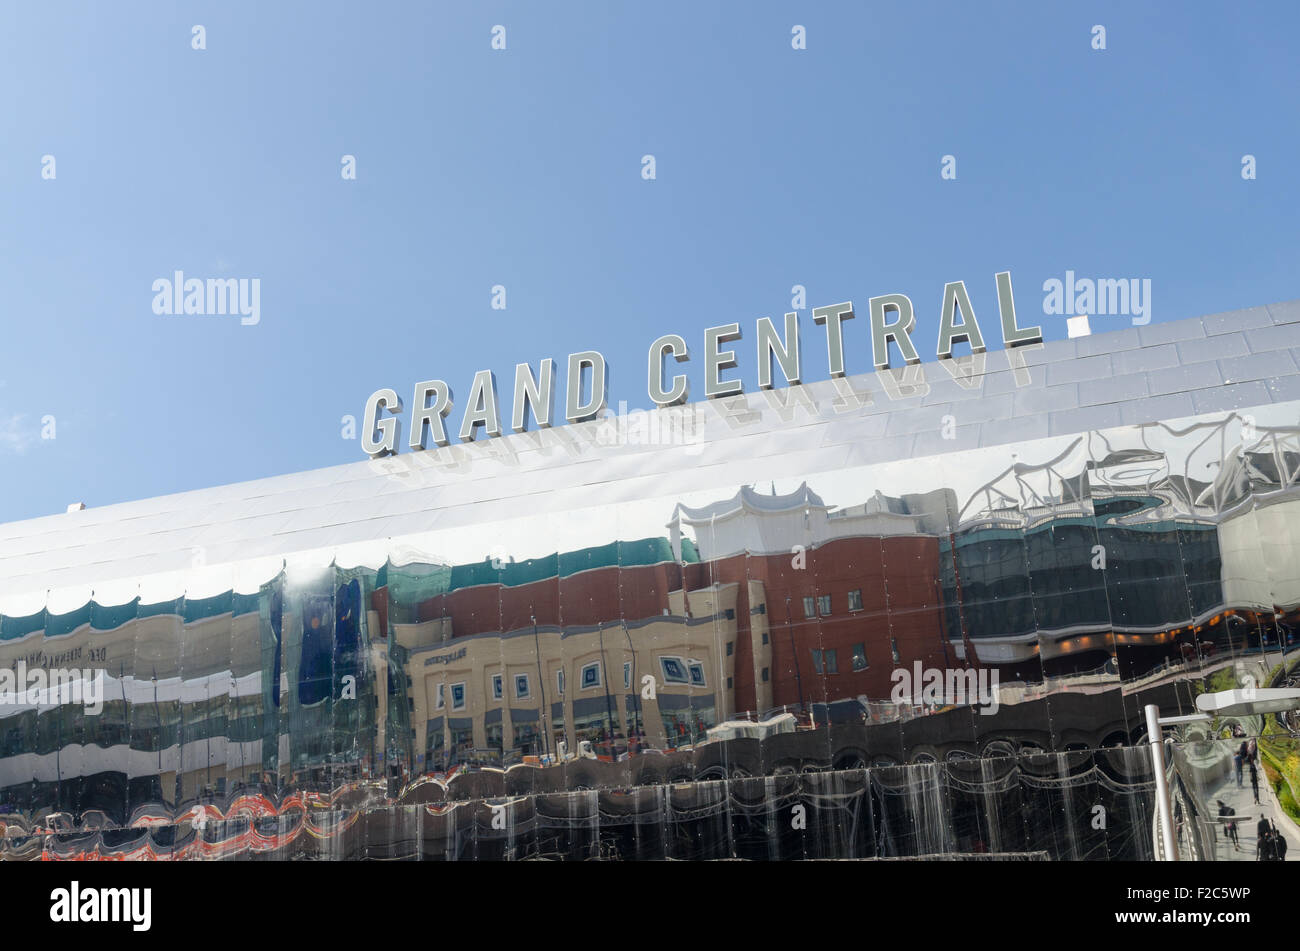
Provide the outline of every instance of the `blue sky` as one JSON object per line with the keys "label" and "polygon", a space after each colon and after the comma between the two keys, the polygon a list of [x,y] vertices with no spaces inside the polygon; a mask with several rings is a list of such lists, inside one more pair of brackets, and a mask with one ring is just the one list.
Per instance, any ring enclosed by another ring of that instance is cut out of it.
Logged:
{"label": "blue sky", "polygon": [[[916,303],[919,351],[932,360],[944,282],[964,279],[991,346],[999,345],[994,273],[1011,270],[1023,323],[1041,322],[1048,338],[1065,337],[1064,318],[1042,316],[1043,281],[1065,275],[1151,279],[1154,322],[1299,297],[1296,160],[1300,66],[1290,48],[1300,22],[1297,4],[998,3],[254,3],[4,4],[0,16],[0,254],[6,353],[0,369],[0,521],[292,472],[364,459],[359,440],[341,439],[341,420],[381,386],[406,394],[418,379],[447,379],[461,408],[476,369],[495,369],[506,405],[515,363],[597,348],[611,362],[610,401],[646,407],[645,348],[662,333],[680,332],[692,347],[691,392],[703,394],[703,329],[737,320],[745,332],[738,375],[754,389],[753,322],[789,310],[792,285],[807,287],[805,380],[826,378],[825,338],[810,308],[852,299],[860,317],[845,326],[849,373],[870,370],[866,298],[904,292]],[[154,315],[152,282],[178,269],[190,277],[260,278],[261,321]],[[341,179],[342,155],[356,156],[357,180]],[[1241,179],[1244,154],[1256,155],[1258,179]],[[655,155],[657,179],[641,179],[641,156]],[[940,178],[944,154],[956,156],[957,180]],[[1129,325],[1114,317],[1093,319],[1094,333]],[[191,49],[192,25],[206,27],[206,50]],[[807,50],[791,49],[793,25],[806,27]],[[1107,50],[1091,48],[1093,25],[1105,25]],[[495,284],[507,288],[506,310],[490,308]],[[506,50],[490,48],[495,24],[506,26]],[[41,178],[42,156],[55,156],[56,179]],[[41,439],[43,417],[54,416],[56,439]]]}

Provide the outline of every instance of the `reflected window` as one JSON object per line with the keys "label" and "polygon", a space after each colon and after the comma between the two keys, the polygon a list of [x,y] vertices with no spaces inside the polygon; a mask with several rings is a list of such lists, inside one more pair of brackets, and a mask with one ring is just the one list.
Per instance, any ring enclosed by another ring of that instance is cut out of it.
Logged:
{"label": "reflected window", "polygon": [[769,645],[769,637],[768,632],[764,631],[762,635],[762,645]]}
{"label": "reflected window", "polygon": [[443,719],[427,720],[426,731],[426,752],[425,757],[426,765],[432,768],[436,765],[440,767],[444,748]]}
{"label": "reflected window", "polygon": [[466,705],[466,686],[464,682],[451,685],[452,709],[456,710],[464,709]]}
{"label": "reflected window", "polygon": [[575,742],[590,741],[596,745],[623,738],[618,712],[599,702],[584,712],[578,713],[578,705],[584,701],[575,701],[574,724]]}
{"label": "reflected window", "polygon": [[829,674],[838,674],[837,649],[827,649],[824,653],[825,672]]}
{"label": "reflected window", "polygon": [[726,656],[733,656],[734,650],[734,642],[729,640],[726,644]]}
{"label": "reflected window", "polygon": [[562,702],[555,702],[550,704],[550,725],[552,736],[552,742],[556,745],[557,753],[559,748],[558,744],[563,743],[567,746],[566,721],[564,713],[566,705]]}
{"label": "reflected window", "polygon": [[599,662],[593,662],[585,665],[581,668],[580,681],[582,689],[589,689],[601,686],[601,678]]}
{"label": "reflected window", "polygon": [[714,708],[710,705],[661,711],[667,744],[671,748],[677,748],[681,746],[704,741],[707,736],[707,732],[716,722]]}
{"label": "reflected window", "polygon": [[523,755],[533,755],[539,752],[539,735],[536,723],[532,722],[513,724],[513,747]]}
{"label": "reflected window", "polygon": [[503,699],[503,676],[495,673],[492,677],[492,693],[493,699],[498,700]]}
{"label": "reflected window", "polygon": [[818,649],[813,649],[811,652],[815,672],[819,674],[824,673],[823,651]]}
{"label": "reflected window", "polygon": [[516,674],[514,678],[514,689],[516,699],[529,699],[531,695],[530,688],[530,682],[528,674],[525,673],[521,674]]}
{"label": "reflected window", "polygon": [[858,643],[853,646],[852,661],[852,670],[856,672],[868,669],[868,664],[865,652],[865,643]]}
{"label": "reflected window", "polygon": [[822,617],[831,615],[831,595],[826,595],[818,596],[817,601],[818,610]]}
{"label": "reflected window", "polygon": [[764,683],[769,682],[769,668],[765,667],[762,670],[762,680]]}
{"label": "reflected window", "polygon": [[472,726],[456,726],[451,729],[451,751],[454,758],[458,753],[463,753],[473,748],[473,733]]}
{"label": "reflected window", "polygon": [[665,681],[669,683],[678,683],[683,684],[688,683],[688,673],[680,657],[661,657],[660,662]]}
{"label": "reflected window", "polygon": [[896,640],[891,636],[890,641],[893,664],[897,665],[901,663],[901,659]]}
{"label": "reflected window", "polygon": [[557,690],[560,696],[564,695],[565,685],[565,678],[563,668],[556,671]]}
{"label": "reflected window", "polygon": [[804,597],[803,600],[805,618],[812,619],[816,617],[816,612],[815,599],[812,597]]}
{"label": "reflected window", "polygon": [[632,662],[625,662],[623,665],[623,682],[625,688],[630,688],[632,675]]}
{"label": "reflected window", "polygon": [[436,690],[435,709],[443,709],[445,705],[445,684],[440,682],[436,686]]}
{"label": "reflected window", "polygon": [[703,664],[699,661],[695,660],[690,660],[688,664],[690,679],[690,683],[694,686],[706,686],[705,676]]}
{"label": "reflected window", "polygon": [[861,588],[848,592],[848,607],[849,611],[859,611],[863,609]]}

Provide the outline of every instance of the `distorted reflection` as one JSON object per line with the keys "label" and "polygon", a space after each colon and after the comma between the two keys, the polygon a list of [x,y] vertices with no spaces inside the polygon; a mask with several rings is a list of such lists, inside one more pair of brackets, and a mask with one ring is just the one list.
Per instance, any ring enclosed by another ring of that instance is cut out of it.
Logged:
{"label": "distorted reflection", "polygon": [[[1059,437],[938,457],[639,500],[628,507],[483,525],[476,537],[425,535],[426,552],[478,548],[488,556],[454,559],[395,551],[385,563],[266,578],[258,590],[80,607],[0,619],[0,686],[13,694],[0,708],[0,858],[122,857],[771,858],[958,854],[1064,858],[1154,858],[1153,800],[1141,705],[1188,713],[1200,690],[1286,681],[1300,612],[1300,438],[1293,403],[1258,408],[1246,430],[1236,414]],[[1262,784],[1267,762],[1291,755],[1285,717],[1183,730],[1169,757],[1181,842],[1192,856],[1254,856],[1260,811],[1236,777],[1243,735],[1277,734],[1246,753]]]}

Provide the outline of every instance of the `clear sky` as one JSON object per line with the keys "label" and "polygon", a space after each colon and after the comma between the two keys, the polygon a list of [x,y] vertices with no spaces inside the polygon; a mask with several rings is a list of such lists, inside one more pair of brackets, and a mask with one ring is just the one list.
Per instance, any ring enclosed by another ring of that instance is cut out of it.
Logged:
{"label": "clear sky", "polygon": [[[1300,4],[1288,3],[682,3],[7,3],[0,9],[0,244],[5,359],[0,364],[0,521],[60,512],[74,500],[94,506],[365,459],[358,439],[342,439],[342,416],[360,417],[368,394],[388,385],[407,398],[416,380],[444,378],[457,394],[456,427],[476,369],[495,369],[507,407],[516,363],[596,348],[611,362],[610,401],[646,407],[645,349],[661,333],[680,332],[689,343],[692,394],[703,395],[703,329],[737,320],[743,329],[738,374],[754,390],[754,321],[790,310],[792,285],[804,285],[805,380],[827,377],[825,337],[810,308],[852,299],[860,316],[845,326],[849,373],[871,369],[866,299],[903,292],[917,305],[917,347],[932,361],[944,282],[964,279],[992,349],[999,345],[994,273],[1011,270],[1022,323],[1041,323],[1049,340],[1066,336],[1065,317],[1043,315],[1043,282],[1071,270],[1081,277],[1150,279],[1153,323],[1300,297],[1297,185]],[[260,279],[260,319],[155,315],[153,282],[179,269],[188,277]],[[1131,325],[1128,317],[1094,317],[1094,333]],[[355,155],[356,180],[341,177],[342,156]],[[506,310],[492,309],[492,286],[506,287]],[[1256,179],[1242,179],[1242,156],[1255,155]],[[955,157],[956,179],[941,178],[942,156]],[[505,26],[506,49],[492,49],[493,26]],[[793,26],[806,28],[806,49],[792,49]],[[192,49],[194,24],[204,26],[206,49]],[[1094,50],[1093,26],[1105,26],[1106,50]],[[641,177],[645,154],[655,156],[655,180]]]}

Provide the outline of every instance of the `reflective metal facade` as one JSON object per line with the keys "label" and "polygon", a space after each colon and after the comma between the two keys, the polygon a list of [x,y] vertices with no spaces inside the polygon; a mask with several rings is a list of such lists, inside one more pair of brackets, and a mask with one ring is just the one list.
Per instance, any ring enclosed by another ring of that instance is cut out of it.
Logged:
{"label": "reflective metal facade", "polygon": [[[0,672],[67,670],[99,678],[101,711],[49,692],[0,702],[0,857],[769,858],[962,854],[1062,858],[1151,858],[1153,786],[1140,705],[1190,713],[1194,694],[1226,671],[1264,677],[1292,642],[1300,607],[1300,303],[1293,302],[662,410],[0,526]],[[1187,737],[1174,756],[1188,851],[1214,852],[1205,813],[1223,758]]]}

